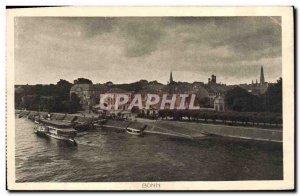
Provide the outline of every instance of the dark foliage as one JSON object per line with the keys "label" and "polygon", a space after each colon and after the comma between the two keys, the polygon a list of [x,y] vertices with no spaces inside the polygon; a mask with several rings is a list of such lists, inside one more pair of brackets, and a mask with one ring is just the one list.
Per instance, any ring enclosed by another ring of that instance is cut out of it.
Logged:
{"label": "dark foliage", "polygon": [[229,110],[241,112],[282,112],[282,79],[280,78],[277,82],[276,84],[270,84],[265,94],[259,95],[254,95],[248,92],[244,89],[240,87],[236,87],[230,90],[226,93],[225,99],[226,105]]}
{"label": "dark foliage", "polygon": [[75,80],[74,79],[74,84],[92,84],[94,83],[90,80],[85,78],[79,78]]}
{"label": "dark foliage", "polygon": [[266,95],[266,107],[267,111],[274,112],[282,112],[282,78],[280,78],[277,82],[276,84],[269,86],[268,90],[267,91],[265,97]]}
{"label": "dark foliage", "polygon": [[200,119],[206,121],[210,120],[211,121],[220,121],[224,123],[228,123],[235,124],[238,122],[251,125],[259,123],[262,124],[272,124],[277,125],[282,124],[282,115],[281,113],[261,112],[221,112],[206,110],[208,111],[202,110],[159,110],[158,115],[158,117],[164,119],[168,118],[172,118],[174,120],[183,120],[184,118],[190,121],[199,121]]}
{"label": "dark foliage", "polygon": [[73,113],[81,109],[79,98],[75,94],[70,97],[69,94],[72,85],[73,84],[65,80],[60,80],[56,85],[52,84],[48,85],[41,85],[41,84],[30,86],[24,86],[23,91],[19,93],[15,93],[15,105],[17,109],[22,109],[51,112],[66,112]]}

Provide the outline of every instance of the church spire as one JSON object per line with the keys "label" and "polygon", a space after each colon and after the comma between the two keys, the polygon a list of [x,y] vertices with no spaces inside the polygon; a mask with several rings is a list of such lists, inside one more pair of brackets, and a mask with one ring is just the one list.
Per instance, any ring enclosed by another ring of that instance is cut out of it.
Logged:
{"label": "church spire", "polygon": [[172,83],[173,82],[172,71],[170,73],[170,78],[169,83]]}
{"label": "church spire", "polygon": [[264,75],[263,66],[261,66],[260,80],[260,84],[264,84],[265,82]]}

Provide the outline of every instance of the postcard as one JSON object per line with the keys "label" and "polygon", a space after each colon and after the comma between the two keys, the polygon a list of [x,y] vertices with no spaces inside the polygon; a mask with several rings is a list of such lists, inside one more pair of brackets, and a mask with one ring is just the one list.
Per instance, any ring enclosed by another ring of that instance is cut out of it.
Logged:
{"label": "postcard", "polygon": [[294,146],[294,111],[295,107],[294,92],[294,36],[293,7],[55,7],[11,8],[7,7],[7,111],[7,189],[12,191],[19,190],[144,191],[180,191],[255,190],[294,190]]}

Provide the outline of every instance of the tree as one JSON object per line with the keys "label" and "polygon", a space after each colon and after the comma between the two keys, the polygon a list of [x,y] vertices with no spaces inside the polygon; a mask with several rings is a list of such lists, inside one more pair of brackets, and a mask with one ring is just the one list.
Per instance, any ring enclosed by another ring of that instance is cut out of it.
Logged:
{"label": "tree", "polygon": [[55,95],[56,97],[60,97],[62,101],[69,100],[69,93],[73,84],[65,80],[61,79],[59,80],[61,81],[58,81],[55,87]]}
{"label": "tree", "polygon": [[79,78],[75,80],[74,79],[74,84],[92,84],[94,83],[90,80],[85,78]]}
{"label": "tree", "polygon": [[74,93],[72,93],[71,96],[69,107],[69,112],[72,113],[76,112],[81,109],[80,98]]}
{"label": "tree", "polygon": [[56,85],[58,86],[62,86],[67,87],[72,86],[72,83],[69,82],[63,79],[60,79],[57,83]]}
{"label": "tree", "polygon": [[106,86],[110,86],[114,85],[113,82],[109,81],[105,83]]}
{"label": "tree", "polygon": [[15,107],[18,108],[19,108],[22,101],[22,98],[25,94],[25,90],[21,88],[16,88],[14,94],[15,92]]}
{"label": "tree", "polygon": [[42,100],[45,100],[45,105],[43,105],[44,108],[43,109],[44,111],[51,112],[59,112],[55,109],[59,108],[56,106],[57,103],[54,97],[50,97]]}
{"label": "tree", "polygon": [[273,112],[278,112],[282,113],[282,78],[280,77],[276,84],[272,85],[269,86],[265,95],[266,97],[266,107],[268,111]]}
{"label": "tree", "polygon": [[204,98],[200,98],[199,101],[200,107],[202,107],[207,108],[211,106],[210,101],[208,97],[202,97]]}
{"label": "tree", "polygon": [[39,106],[39,98],[40,100],[39,96],[35,95],[26,95],[22,97],[22,100],[20,105],[21,107],[26,109],[29,110],[38,110]]}
{"label": "tree", "polygon": [[148,85],[148,81],[146,80],[141,80],[130,84],[130,87],[128,89],[131,91],[138,92],[144,88],[142,87],[144,87]]}
{"label": "tree", "polygon": [[227,92],[225,96],[225,101],[228,108],[229,109],[234,111],[243,112],[250,112],[257,111],[257,109],[261,107],[261,102],[262,101],[255,96],[250,93],[249,93],[244,89],[240,87],[235,87]]}

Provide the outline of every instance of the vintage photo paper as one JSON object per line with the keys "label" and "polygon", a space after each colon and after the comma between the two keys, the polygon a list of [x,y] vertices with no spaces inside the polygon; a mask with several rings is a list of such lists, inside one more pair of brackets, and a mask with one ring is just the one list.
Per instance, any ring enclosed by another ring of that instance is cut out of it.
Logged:
{"label": "vintage photo paper", "polygon": [[293,7],[61,7],[57,8],[37,8],[7,9],[7,131],[7,190],[140,190],[144,191],[183,190],[294,190],[294,44]]}

